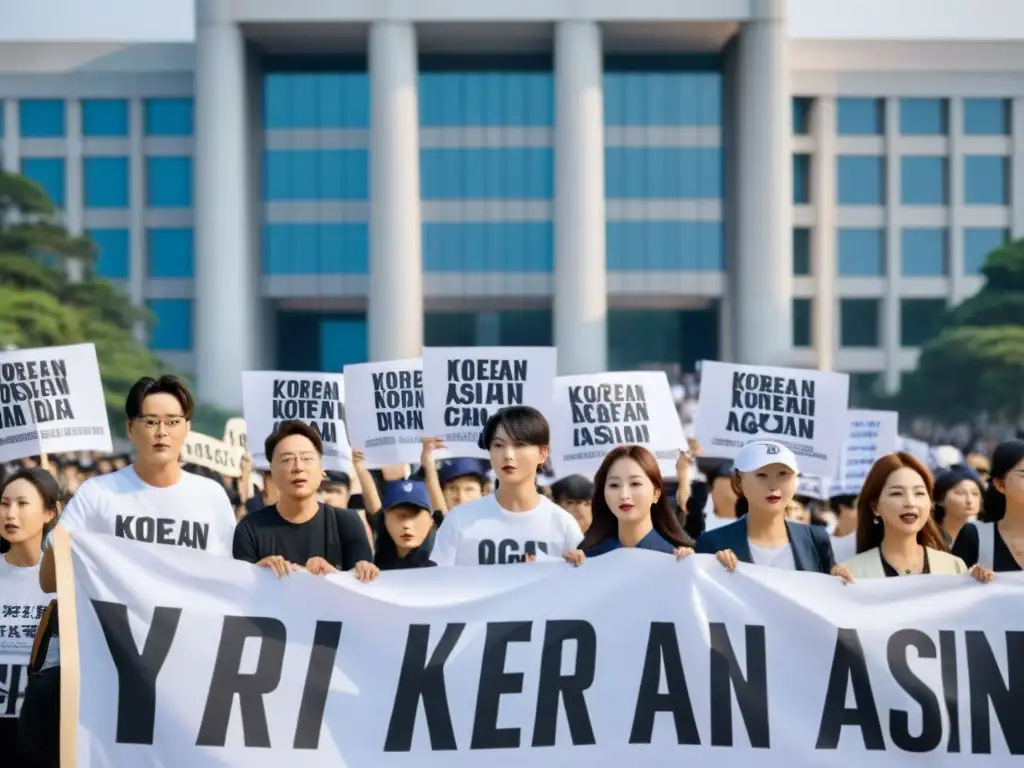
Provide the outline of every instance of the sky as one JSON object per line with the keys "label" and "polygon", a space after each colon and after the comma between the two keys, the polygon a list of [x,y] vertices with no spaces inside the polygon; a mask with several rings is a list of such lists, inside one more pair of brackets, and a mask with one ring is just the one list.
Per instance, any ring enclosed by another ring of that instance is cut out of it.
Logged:
{"label": "sky", "polygon": [[[789,0],[790,29],[792,37],[802,39],[988,40],[1024,40],[1024,0]],[[194,0],[0,0],[0,42],[67,41],[139,42],[187,42],[193,40]]]}

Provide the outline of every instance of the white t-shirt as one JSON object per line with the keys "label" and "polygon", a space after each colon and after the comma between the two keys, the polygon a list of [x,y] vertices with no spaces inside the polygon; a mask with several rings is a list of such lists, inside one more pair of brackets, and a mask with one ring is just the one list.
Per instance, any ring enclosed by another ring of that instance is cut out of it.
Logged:
{"label": "white t-shirt", "polygon": [[212,480],[183,471],[180,480],[170,487],[149,486],[139,477],[131,465],[116,472],[91,478],[74,495],[60,517],[59,523],[70,532],[83,530],[146,543],[188,547],[231,558],[235,525],[234,512],[225,489]]}
{"label": "white t-shirt", "polygon": [[791,545],[788,543],[776,548],[762,547],[748,542],[752,559],[755,565],[793,571],[796,567]]}
{"label": "white t-shirt", "polygon": [[29,567],[20,567],[9,564],[4,557],[0,555],[0,718],[12,718],[18,716],[24,696],[28,675],[28,666],[37,629],[45,609],[52,599],[39,588],[39,566]]}
{"label": "white t-shirt", "polygon": [[831,536],[831,542],[835,563],[842,563],[852,558],[857,554],[856,547],[856,534],[853,533],[840,537]]}
{"label": "white t-shirt", "polygon": [[437,532],[431,558],[438,566],[461,565],[483,565],[522,562],[527,553],[534,554],[541,560],[545,555],[558,558],[580,545],[583,535],[576,520],[566,511],[543,496],[535,509],[522,512],[509,512],[498,504],[495,493],[479,499],[459,505],[450,511]]}

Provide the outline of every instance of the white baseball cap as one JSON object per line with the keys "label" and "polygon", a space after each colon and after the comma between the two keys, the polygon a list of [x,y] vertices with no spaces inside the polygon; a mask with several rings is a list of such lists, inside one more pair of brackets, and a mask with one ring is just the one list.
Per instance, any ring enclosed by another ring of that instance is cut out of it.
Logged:
{"label": "white baseball cap", "polygon": [[746,444],[740,451],[733,461],[734,470],[742,472],[751,472],[772,464],[783,464],[796,473],[799,472],[796,458],[793,452],[780,443],[770,441],[757,441]]}

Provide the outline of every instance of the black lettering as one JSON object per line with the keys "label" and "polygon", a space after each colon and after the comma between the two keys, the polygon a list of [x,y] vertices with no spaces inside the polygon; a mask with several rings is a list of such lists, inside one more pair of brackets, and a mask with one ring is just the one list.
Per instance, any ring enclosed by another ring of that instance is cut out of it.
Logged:
{"label": "black lettering", "polygon": [[319,745],[319,738],[343,622],[318,621],[316,627],[305,683],[301,700],[293,745],[295,749],[317,749]]}
{"label": "black lettering", "polygon": [[124,516],[117,514],[115,521],[115,536],[131,540],[134,540],[131,528],[134,516]]}
{"label": "black lettering", "polygon": [[129,623],[127,605],[93,599],[92,603],[118,675],[118,693],[116,743],[152,745],[155,723],[156,695],[156,680],[168,654],[180,620],[181,608],[156,607],[141,653],[139,652]]}
{"label": "black lettering", "polygon": [[[581,620],[552,620],[546,622],[544,642],[542,653],[532,747],[554,747],[556,742],[559,702],[563,702],[573,746],[592,745],[596,742],[584,694],[593,684],[596,671],[596,634],[592,624]],[[564,646],[567,641],[576,642],[575,667],[571,674],[565,676],[561,673]]]}
{"label": "black lettering", "polygon": [[494,542],[488,539],[482,539],[478,545],[478,564],[484,565],[496,564],[497,550]]}
{"label": "black lettering", "polygon": [[970,698],[972,754],[992,754],[992,740],[990,714],[990,704],[995,713],[1011,755],[1024,755],[1024,728],[1020,727],[1024,719],[1024,631],[1006,631],[1006,637],[1008,680],[1004,680],[985,632],[974,630],[965,632]]}
{"label": "black lettering", "polygon": [[[656,715],[662,712],[672,712],[677,738],[677,744],[699,746],[701,742],[688,689],[678,643],[675,625],[667,622],[652,622],[650,629],[629,743],[634,744],[651,744]],[[665,670],[666,693],[660,693],[662,666]]]}
{"label": "black lettering", "polygon": [[174,545],[177,543],[174,534],[174,528],[176,521],[169,518],[157,518],[157,542],[161,544]]}
{"label": "black lettering", "polygon": [[[234,699],[238,696],[245,747],[270,748],[271,746],[263,697],[276,689],[280,681],[286,643],[286,627],[280,620],[265,617],[225,616],[209,692],[197,739],[196,746],[225,746]],[[241,658],[246,641],[251,638],[260,640],[260,648],[255,672],[247,675],[240,672]]]}
{"label": "black lettering", "polygon": [[[815,749],[837,749],[843,726],[860,727],[865,747],[868,751],[882,751],[886,748],[883,734],[860,639],[856,629],[840,629],[838,633],[822,716]],[[854,706],[847,709],[846,702],[849,687],[853,690]]]}
{"label": "black lettering", "polygon": [[887,659],[890,672],[897,683],[922,709],[922,727],[920,735],[914,737],[910,732],[910,714],[901,710],[891,710],[889,728],[893,744],[902,750],[915,753],[924,753],[934,751],[942,741],[943,729],[938,699],[934,692],[911,670],[906,657],[909,648],[914,648],[920,658],[933,659],[937,657],[937,647],[928,635],[918,630],[899,630],[891,636],[887,645]]}
{"label": "black lettering", "polygon": [[770,745],[770,732],[767,685],[767,667],[765,627],[757,625],[745,625],[746,666],[747,674],[743,676],[725,625],[712,622],[709,626],[711,646],[710,678],[711,740],[713,746],[733,746],[732,705],[732,692],[735,691],[736,701],[746,728],[751,747],[768,749]]}
{"label": "black lettering", "polygon": [[474,750],[495,749],[515,749],[520,746],[521,732],[519,728],[498,728],[497,722],[501,696],[505,694],[521,694],[523,689],[524,674],[520,672],[505,672],[505,663],[509,644],[515,642],[530,642],[533,623],[520,621],[516,622],[489,622],[487,626],[470,748]]}
{"label": "black lettering", "polygon": [[960,753],[958,676],[957,669],[956,636],[954,632],[949,630],[939,631],[942,684],[947,712],[949,733],[946,750],[950,753]]}

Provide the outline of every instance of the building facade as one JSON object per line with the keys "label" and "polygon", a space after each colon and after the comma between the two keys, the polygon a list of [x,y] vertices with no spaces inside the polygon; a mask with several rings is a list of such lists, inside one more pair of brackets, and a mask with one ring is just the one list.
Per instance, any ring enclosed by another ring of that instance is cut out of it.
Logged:
{"label": "building facade", "polygon": [[241,369],[339,370],[347,362],[413,356],[425,345],[557,345],[565,374],[669,364],[690,371],[704,357],[850,371],[855,391],[896,388],[945,310],[981,287],[980,266],[987,251],[1024,232],[1024,46],[1011,42],[793,40],[784,0],[482,0],[468,13],[460,0],[389,4],[362,0],[196,0],[193,43],[25,43],[0,46],[0,137],[3,166],[38,180],[59,206],[71,231],[90,234],[100,248],[97,269],[155,314],[148,344],[193,377],[204,400],[237,408]]}

